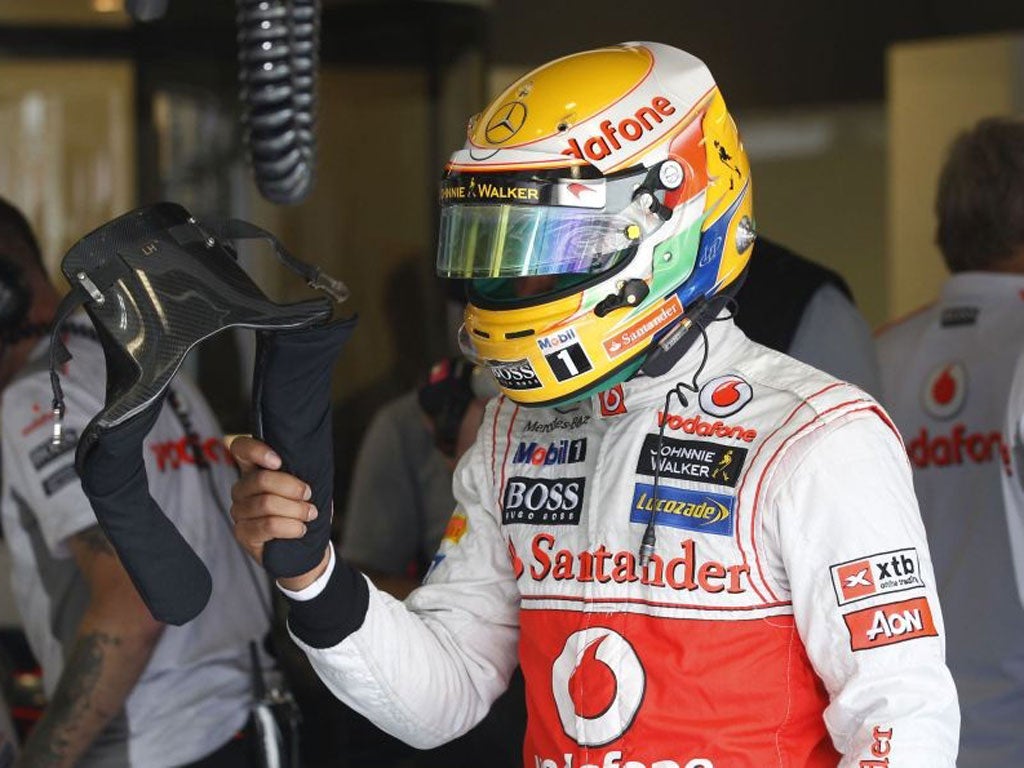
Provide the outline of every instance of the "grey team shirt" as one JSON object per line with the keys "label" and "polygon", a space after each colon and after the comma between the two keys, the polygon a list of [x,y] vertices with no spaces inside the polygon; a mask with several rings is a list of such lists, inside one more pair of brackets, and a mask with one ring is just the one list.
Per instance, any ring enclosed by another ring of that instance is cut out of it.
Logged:
{"label": "grey team shirt", "polygon": [[[268,588],[262,577],[255,581],[226,521],[212,500],[209,480],[193,464],[184,444],[184,431],[167,405],[143,445],[151,493],[211,570],[214,590],[209,604],[197,619],[181,627],[167,626],[140,681],[111,725],[99,736],[80,765],[157,768],[192,762],[221,746],[243,725],[250,712],[252,683],[248,642],[261,639],[269,625],[263,603]],[[3,394],[2,495],[3,530],[13,559],[13,587],[30,645],[43,667],[46,695],[54,692],[88,597],[88,589],[67,548],[69,537],[97,524],[74,470],[74,442],[101,406],[106,371],[101,348],[94,340],[72,336],[68,342],[73,357],[61,379],[67,400],[66,433],[72,440],[58,449],[51,446],[50,392],[44,344],[36,348],[33,363]],[[180,376],[172,384],[187,407],[211,465],[214,487],[224,505],[230,504],[230,485],[236,473],[221,442],[221,431],[198,391]]]}
{"label": "grey team shirt", "polygon": [[361,445],[353,476],[340,554],[347,560],[389,575],[405,575],[410,562],[421,572],[436,552],[455,504],[452,488],[452,473],[425,426],[415,392],[410,392],[387,404],[375,416]]}

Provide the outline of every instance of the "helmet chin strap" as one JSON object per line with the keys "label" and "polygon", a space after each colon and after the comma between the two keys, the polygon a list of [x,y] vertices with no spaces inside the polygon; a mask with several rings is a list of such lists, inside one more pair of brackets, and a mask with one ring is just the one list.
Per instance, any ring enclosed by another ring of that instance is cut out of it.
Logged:
{"label": "helmet chin strap", "polygon": [[747,272],[746,271],[720,292],[709,298],[702,297],[695,302],[675,330],[669,333],[648,355],[638,371],[650,377],[662,376],[672,369],[682,357],[703,334],[708,325],[715,320],[720,312],[727,306],[736,306],[735,296],[744,282]]}

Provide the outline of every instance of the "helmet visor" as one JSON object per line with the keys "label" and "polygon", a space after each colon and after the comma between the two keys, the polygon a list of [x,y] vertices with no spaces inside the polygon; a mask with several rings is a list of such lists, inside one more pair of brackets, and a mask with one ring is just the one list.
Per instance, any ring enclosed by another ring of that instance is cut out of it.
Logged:
{"label": "helmet visor", "polygon": [[464,278],[488,278],[559,274],[597,273],[614,266],[640,236],[639,228],[626,217],[563,208],[503,206],[455,206],[442,209],[437,270],[441,276]]}
{"label": "helmet visor", "polygon": [[[632,186],[621,182],[605,184],[605,179],[580,181],[570,179],[506,181],[498,187],[456,174],[445,180],[441,196],[441,213],[437,269],[438,275],[453,278],[507,278],[540,275],[594,274],[606,271],[629,257],[636,244],[662,222],[631,199]],[[498,190],[503,194],[488,198],[474,190]]]}

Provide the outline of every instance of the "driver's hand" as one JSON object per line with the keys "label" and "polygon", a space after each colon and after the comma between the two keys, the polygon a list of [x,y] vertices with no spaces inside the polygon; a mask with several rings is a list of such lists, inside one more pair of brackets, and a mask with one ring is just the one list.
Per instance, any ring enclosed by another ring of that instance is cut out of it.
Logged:
{"label": "driver's hand", "polygon": [[[305,535],[307,522],[317,518],[318,510],[307,500],[311,498],[311,489],[307,484],[290,474],[280,471],[281,459],[268,445],[251,437],[239,436],[230,443],[230,450],[242,472],[232,489],[231,516],[234,522],[235,537],[250,555],[261,563],[265,543],[273,539],[295,539]],[[325,569],[328,559],[326,551],[324,559],[316,568],[301,576],[278,580],[287,589],[299,590],[311,582]]]}

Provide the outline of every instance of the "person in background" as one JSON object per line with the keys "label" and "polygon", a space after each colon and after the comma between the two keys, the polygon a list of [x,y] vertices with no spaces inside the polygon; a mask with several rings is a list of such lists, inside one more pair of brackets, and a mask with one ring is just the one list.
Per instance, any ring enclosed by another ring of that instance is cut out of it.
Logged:
{"label": "person in background", "polygon": [[[289,601],[289,627],[331,692],[392,734],[420,747],[442,744],[473,727],[505,688],[518,657],[526,680],[528,720],[522,765],[534,768],[637,766],[704,768],[745,765],[953,768],[960,722],[955,690],[944,660],[944,632],[925,536],[898,434],[879,405],[861,390],[749,340],[730,319],[731,296],[747,265],[754,237],[749,164],[721,94],[703,61],[665,44],[633,42],[565,56],[519,78],[469,123],[467,142],[451,157],[442,186],[437,273],[473,280],[461,342],[494,375],[502,394],[489,402],[476,440],[455,469],[452,529],[423,585],[401,602],[382,592],[329,547],[309,573],[277,580]],[[231,446],[244,471],[232,497],[236,536],[257,560],[267,540],[292,536],[313,516],[304,481],[281,471],[280,459],[262,442],[242,437]],[[877,578],[883,567],[903,578]]]}
{"label": "person in background", "polygon": [[483,388],[489,375],[462,358],[444,358],[432,367],[424,385],[386,404],[374,417],[360,447],[346,507],[341,540],[341,555],[357,565],[379,586],[402,600],[419,584],[426,573],[448,525],[454,505],[451,475],[460,456],[471,445],[482,414],[482,404],[491,394]]}
{"label": "person in background", "polygon": [[254,675],[266,673],[271,663],[258,647],[269,628],[267,584],[252,568],[232,537],[227,511],[235,470],[218,425],[200,393],[183,377],[175,378],[168,402],[145,443],[146,465],[153,496],[205,562],[216,569],[211,602],[200,616],[184,626],[165,626],[152,618],[95,518],[75,472],[75,441],[102,405],[105,377],[104,352],[85,317],[69,320],[67,344],[76,361],[64,375],[64,391],[69,402],[63,444],[51,444],[51,393],[48,375],[48,334],[60,298],[45,270],[35,237],[21,212],[0,199],[0,386],[2,390],[2,518],[4,534],[13,559],[13,590],[32,650],[42,665],[48,705],[24,745],[18,764],[22,768],[202,766],[206,768],[244,768],[259,766],[252,723]]}
{"label": "person in background", "polygon": [[1019,578],[1024,566],[1021,532],[1020,462],[1014,470],[1009,447],[1021,439],[1006,431],[1007,407],[1014,368],[1024,349],[1024,120],[989,117],[954,140],[941,172],[935,203],[938,247],[951,274],[936,302],[883,329],[877,337],[885,400],[905,440],[932,554],[937,586],[947,618],[947,659],[959,691],[962,715],[960,765],[976,768],[997,768],[1024,763],[1024,621]]}
{"label": "person in background", "polygon": [[746,279],[736,295],[737,306],[736,325],[753,340],[860,387],[873,396],[881,397],[881,385],[876,352],[870,327],[855,305],[851,291],[840,275],[759,234],[754,244]]}

